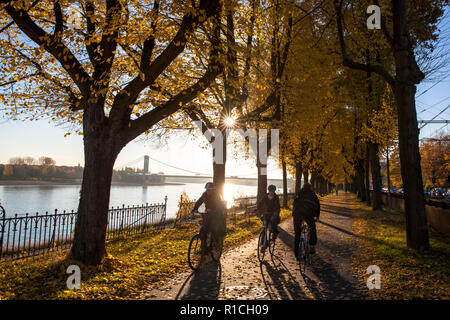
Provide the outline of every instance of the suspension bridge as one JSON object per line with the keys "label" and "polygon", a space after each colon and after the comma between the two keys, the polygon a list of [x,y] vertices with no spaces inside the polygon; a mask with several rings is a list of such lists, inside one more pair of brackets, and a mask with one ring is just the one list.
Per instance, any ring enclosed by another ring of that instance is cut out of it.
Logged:
{"label": "suspension bridge", "polygon": [[[172,165],[146,155],[136,158],[136,159],[126,163],[115,167],[115,170],[125,170],[128,168],[137,169],[135,175],[140,175],[146,177],[157,176],[162,178],[167,182],[186,182],[205,183],[212,180],[212,175],[207,173],[190,170]],[[236,175],[226,177],[227,182],[231,183],[242,184],[255,185],[258,179],[250,176],[256,175],[256,169],[255,172]],[[150,161],[157,163],[165,167],[177,170],[181,174],[165,174],[162,172],[156,173],[152,173],[149,171],[150,165]],[[272,179],[268,178],[268,183],[276,184],[278,188],[282,186],[282,179]],[[288,186],[295,181],[292,179],[288,179]],[[270,173],[279,169],[273,169],[266,172]]]}

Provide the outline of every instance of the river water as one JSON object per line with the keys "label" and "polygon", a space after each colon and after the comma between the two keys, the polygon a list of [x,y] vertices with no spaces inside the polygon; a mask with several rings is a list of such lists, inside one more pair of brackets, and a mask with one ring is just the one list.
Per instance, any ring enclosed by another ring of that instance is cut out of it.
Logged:
{"label": "river water", "polygon": [[[80,185],[6,185],[0,187],[0,204],[5,208],[7,217],[14,216],[14,214],[24,215],[26,213],[34,214],[37,212],[41,214],[49,213],[54,213],[56,208],[59,212],[65,211],[77,210],[79,198]],[[199,198],[204,190],[204,183],[187,183],[175,185],[175,184],[144,186],[111,186],[110,207],[134,205],[164,203],[165,196],[167,196],[167,207],[166,218],[174,217],[177,210],[178,202],[182,193],[185,192],[191,200]],[[234,197],[251,196],[257,195],[257,186],[242,185],[227,183],[225,187],[224,197],[230,207]]]}

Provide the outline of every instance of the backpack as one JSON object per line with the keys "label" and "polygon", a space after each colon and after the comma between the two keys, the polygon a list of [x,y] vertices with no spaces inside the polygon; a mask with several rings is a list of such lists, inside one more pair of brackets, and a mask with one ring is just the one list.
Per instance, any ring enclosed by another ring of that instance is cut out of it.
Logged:
{"label": "backpack", "polygon": [[294,199],[293,208],[293,215],[307,215],[311,214],[315,215],[318,208],[317,203],[311,200],[304,197],[301,197],[300,194],[297,194]]}

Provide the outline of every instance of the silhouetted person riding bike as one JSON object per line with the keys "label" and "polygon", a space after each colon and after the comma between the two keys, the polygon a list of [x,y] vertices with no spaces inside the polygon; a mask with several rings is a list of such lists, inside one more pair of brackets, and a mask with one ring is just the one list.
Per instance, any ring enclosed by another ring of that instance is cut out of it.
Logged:
{"label": "silhouetted person riding bike", "polygon": [[315,246],[317,242],[317,233],[316,229],[315,218],[318,220],[320,215],[320,204],[319,200],[317,196],[312,189],[311,184],[305,183],[300,191],[296,194],[293,205],[293,211],[292,211],[295,235],[295,255],[298,260],[298,249],[301,235],[301,231],[302,221],[306,222],[310,230],[309,246],[311,255],[315,253]]}
{"label": "silhouetted person riding bike", "polygon": [[208,181],[205,186],[206,191],[202,195],[197,201],[194,206],[192,213],[198,212],[198,208],[204,203],[205,204],[206,212],[203,216],[202,227],[200,232],[200,236],[203,242],[206,243],[206,238],[209,231],[211,231],[214,236],[219,236],[223,237],[225,234],[226,205],[217,191],[213,183]]}
{"label": "silhouetted person riding bike", "polygon": [[271,224],[275,237],[275,239],[278,234],[278,230],[277,226],[280,222],[280,201],[278,196],[275,192],[277,187],[273,185],[269,185],[268,189],[268,193],[257,203],[257,211],[259,215],[263,217],[266,221],[266,222]]}

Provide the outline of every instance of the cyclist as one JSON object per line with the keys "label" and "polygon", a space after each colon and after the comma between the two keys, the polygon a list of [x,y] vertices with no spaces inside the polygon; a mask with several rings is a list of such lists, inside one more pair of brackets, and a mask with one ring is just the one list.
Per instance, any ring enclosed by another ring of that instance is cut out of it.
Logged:
{"label": "cyclist", "polygon": [[257,204],[257,210],[260,215],[265,219],[266,223],[270,223],[276,240],[278,234],[278,230],[277,226],[280,222],[280,201],[278,195],[275,193],[276,189],[276,185],[268,185],[268,192]]}
{"label": "cyclist", "polygon": [[202,240],[202,243],[206,243],[206,237],[209,231],[212,231],[216,236],[220,232],[224,236],[225,221],[224,221],[226,206],[220,195],[212,182],[208,182],[205,186],[206,191],[202,195],[196,202],[192,211],[192,213],[197,212],[198,209],[204,202],[206,210],[206,214],[203,217],[202,226],[200,232],[200,236]]}
{"label": "cyclist", "polygon": [[295,242],[294,246],[296,259],[298,259],[298,248],[301,236],[301,229],[302,221],[305,220],[310,230],[310,237],[309,241],[310,249],[310,253],[313,254],[315,253],[315,246],[317,242],[317,234],[315,220],[314,218],[319,219],[320,211],[320,204],[319,200],[317,196],[312,189],[311,184],[305,183],[300,191],[296,194],[293,205],[293,219],[295,235]]}

